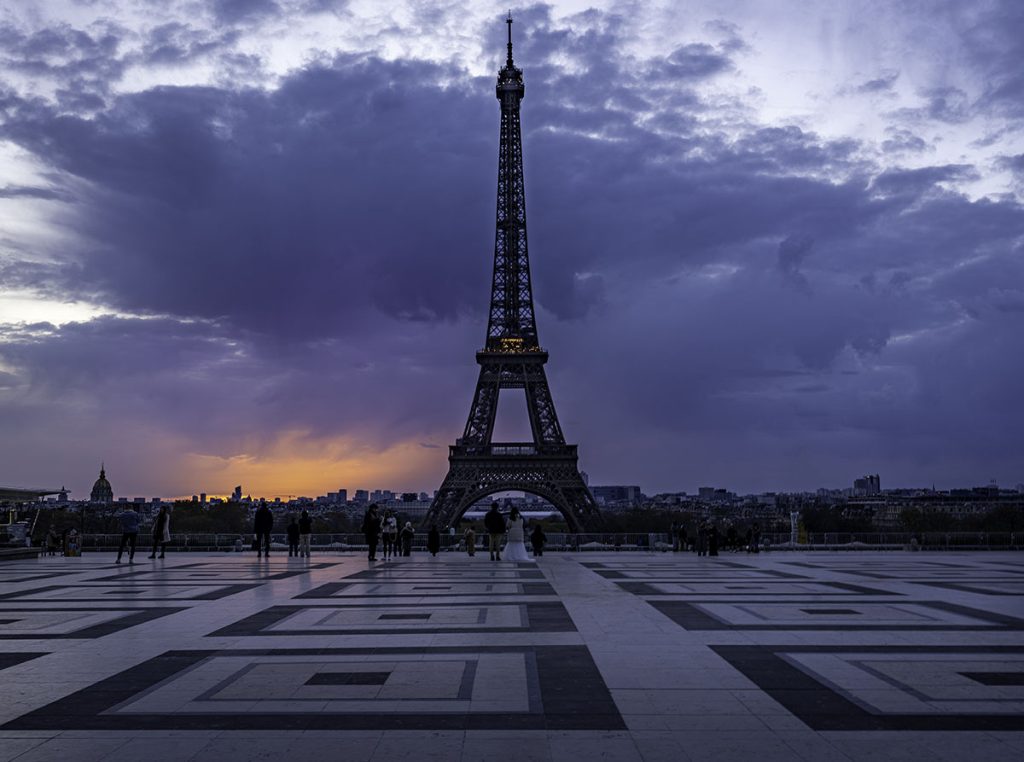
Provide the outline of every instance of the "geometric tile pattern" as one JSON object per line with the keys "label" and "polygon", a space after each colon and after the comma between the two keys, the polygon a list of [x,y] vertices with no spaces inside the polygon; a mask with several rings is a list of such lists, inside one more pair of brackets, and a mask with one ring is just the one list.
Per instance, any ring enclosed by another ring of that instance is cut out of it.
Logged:
{"label": "geometric tile pattern", "polygon": [[812,728],[819,730],[1024,730],[1024,647],[868,647],[714,646],[714,651],[752,680],[755,684]]}
{"label": "geometric tile pattern", "polygon": [[81,639],[99,638],[156,619],[185,610],[172,607],[138,608],[63,607],[57,608],[21,608],[4,605],[0,613],[0,639],[46,639],[69,638]]}
{"label": "geometric tile pattern", "polygon": [[6,730],[71,729],[123,730],[135,728],[197,730],[231,727],[241,729],[373,729],[397,723],[405,729],[624,729],[623,721],[587,650],[579,645],[510,647],[374,649],[295,649],[168,652],[20,717],[4,726]]}
{"label": "geometric tile pattern", "polygon": [[724,553],[715,559],[680,553],[548,552],[536,564],[492,563],[485,554],[444,553],[371,564],[353,552],[256,560],[250,553],[172,553],[162,560],[115,566],[112,553],[6,562],[0,566],[0,759],[189,759],[197,762],[257,758],[389,760],[398,758],[456,760],[522,759],[729,760],[1020,759],[1024,753],[1023,557],[1009,552]]}
{"label": "geometric tile pattern", "polygon": [[575,628],[563,605],[557,602],[457,604],[384,604],[337,607],[325,606],[274,606],[214,632],[209,636],[269,636],[346,634],[351,635],[411,633],[428,634],[451,632],[470,633],[526,632],[573,632]]}

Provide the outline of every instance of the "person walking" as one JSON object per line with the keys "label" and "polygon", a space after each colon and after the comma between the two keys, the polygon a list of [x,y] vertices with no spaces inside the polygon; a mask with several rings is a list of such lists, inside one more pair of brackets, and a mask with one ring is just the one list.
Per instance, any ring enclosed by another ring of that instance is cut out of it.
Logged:
{"label": "person walking", "polygon": [[380,520],[377,503],[373,503],[368,508],[365,514],[361,530],[368,545],[368,561],[376,561],[376,554],[380,530]]}
{"label": "person walking", "polygon": [[153,525],[152,536],[152,551],[149,558],[155,560],[158,547],[160,551],[159,558],[163,559],[165,556],[166,545],[170,540],[170,509],[166,506],[162,506]]}
{"label": "person walking", "polygon": [[403,557],[411,557],[412,544],[415,533],[415,530],[410,521],[406,521],[400,533],[401,553]]}
{"label": "person walking", "polygon": [[307,510],[303,510],[298,522],[299,532],[299,555],[306,558],[310,558],[310,546],[312,527],[312,520]]}
{"label": "person walking", "polygon": [[435,558],[440,549],[440,533],[436,524],[432,524],[428,532],[427,545],[427,549]]}
{"label": "person walking", "polygon": [[758,522],[754,522],[752,530],[752,552],[756,554],[759,553],[761,542],[761,528]]}
{"label": "person walking", "polygon": [[707,532],[707,522],[702,522],[697,525],[695,549],[698,556],[705,556],[707,552],[707,543],[708,539]]}
{"label": "person walking", "polygon": [[289,557],[299,557],[299,541],[300,535],[299,526],[296,518],[292,516],[291,521],[287,527],[287,536],[289,549],[288,552]]}
{"label": "person walking", "polygon": [[386,509],[384,516],[381,522],[381,532],[383,539],[383,543],[384,559],[386,560],[390,557],[393,559],[397,557],[397,551],[398,529],[397,520],[392,509]]}
{"label": "person walking", "polygon": [[55,529],[51,526],[48,531],[46,537],[46,547],[48,556],[56,556],[60,541]]}
{"label": "person walking", "polygon": [[495,561],[501,561],[501,541],[505,533],[506,528],[504,519],[500,513],[498,507],[497,501],[491,503],[491,506],[484,519],[484,524],[489,536],[489,542],[490,560]]}
{"label": "person walking", "polygon": [[719,536],[717,525],[713,523],[711,523],[708,530],[708,556],[718,556]]}
{"label": "person walking", "polygon": [[266,558],[269,558],[271,533],[273,528],[273,515],[270,508],[266,503],[262,503],[255,513],[253,528],[258,559],[264,552]]}
{"label": "person walking", "polygon": [[681,552],[686,552],[687,550],[688,536],[684,524],[680,522],[677,529],[677,539]]}
{"label": "person walking", "polygon": [[474,557],[476,548],[476,533],[473,525],[468,525],[464,533],[464,541],[467,552],[470,557]]}
{"label": "person walking", "polygon": [[676,522],[673,521],[670,525],[669,532],[670,538],[673,545],[672,549],[674,553],[680,551],[678,535],[678,528]]}
{"label": "person walking", "polygon": [[534,552],[534,556],[542,556],[545,543],[546,543],[546,536],[540,524],[538,523],[531,534],[530,539]]}
{"label": "person walking", "polygon": [[129,556],[128,563],[132,565],[135,551],[138,532],[139,516],[133,509],[129,508],[118,514],[122,535],[115,563],[120,565],[122,556],[127,546],[129,549]]}

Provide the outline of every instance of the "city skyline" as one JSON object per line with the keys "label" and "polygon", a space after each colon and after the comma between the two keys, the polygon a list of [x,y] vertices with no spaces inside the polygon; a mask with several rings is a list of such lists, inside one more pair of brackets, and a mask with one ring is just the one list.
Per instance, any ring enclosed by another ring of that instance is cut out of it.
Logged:
{"label": "city skyline", "polygon": [[[536,302],[563,426],[593,484],[641,484],[651,493],[715,483],[743,492],[798,491],[881,471],[889,484],[955,486],[1021,483],[1024,365],[1018,350],[1024,312],[1024,79],[1024,12],[1012,2],[862,3],[753,3],[599,3],[588,11],[570,2],[516,9],[517,61],[528,77],[523,133]],[[491,265],[496,130],[490,91],[503,48],[505,6],[486,4],[454,12],[439,3],[337,4],[288,2],[172,4],[142,14],[132,3],[11,5],[0,14],[4,99],[0,115],[0,155],[9,171],[0,192],[0,420],[5,428],[1,482],[88,491],[102,459],[119,494],[192,494],[186,484],[249,484],[259,494],[319,494],[339,483],[386,483],[408,492],[439,483],[469,402]],[[520,439],[525,417],[500,409],[498,439]]]}

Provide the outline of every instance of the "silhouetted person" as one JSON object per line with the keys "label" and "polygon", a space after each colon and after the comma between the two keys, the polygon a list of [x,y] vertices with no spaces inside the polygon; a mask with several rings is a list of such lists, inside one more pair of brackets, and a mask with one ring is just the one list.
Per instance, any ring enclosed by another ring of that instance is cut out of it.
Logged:
{"label": "silhouetted person", "polygon": [[397,556],[398,525],[396,517],[391,509],[386,509],[384,516],[381,521],[381,532],[383,540],[383,545],[384,559],[393,558]]}
{"label": "silhouetted person", "polygon": [[735,550],[738,544],[738,536],[735,527],[729,525],[726,531],[726,547]]}
{"label": "silhouetted person", "polygon": [[149,559],[155,559],[158,547],[160,551],[160,559],[164,558],[167,543],[170,541],[170,509],[166,506],[162,506],[153,525],[152,536],[152,551]]}
{"label": "silhouetted person", "polygon": [[698,556],[706,556],[708,544],[708,527],[706,522],[703,522],[698,525],[696,532],[696,538],[695,549]]}
{"label": "silhouetted person", "polygon": [[310,557],[310,544],[312,528],[312,520],[307,511],[303,510],[298,521],[299,533],[299,555],[308,558]]}
{"label": "silhouetted person", "polygon": [[546,540],[546,536],[541,526],[538,523],[531,534],[530,539],[534,552],[535,556],[542,556],[544,547]]}
{"label": "silhouetted person", "polygon": [[254,533],[258,559],[265,551],[265,557],[269,558],[271,533],[273,528],[273,515],[268,505],[264,503],[257,510],[254,517]]}
{"label": "silhouetted person", "polygon": [[119,513],[118,517],[121,527],[122,535],[117,556],[115,563],[119,564],[126,546],[129,546],[129,563],[134,564],[133,560],[135,551],[138,532],[139,516],[133,509],[129,508]]}
{"label": "silhouetted person", "polygon": [[489,536],[489,541],[490,559],[501,561],[501,542],[506,530],[505,520],[499,511],[497,502],[492,502],[491,506],[484,519],[484,524]]}
{"label": "silhouetted person", "polygon": [[431,527],[428,533],[427,544],[427,548],[431,555],[436,557],[436,556],[440,549],[440,533],[435,523]]}
{"label": "silhouetted person", "polygon": [[717,526],[712,523],[708,530],[708,556],[718,556],[719,535]]}
{"label": "silhouetted person", "polygon": [[476,533],[473,525],[468,525],[464,533],[464,540],[467,552],[470,557],[475,556],[476,544]]}
{"label": "silhouetted person", "polygon": [[756,521],[753,525],[753,551],[755,554],[759,552],[761,541],[761,527]]}
{"label": "silhouetted person", "polygon": [[677,541],[681,552],[686,552],[688,543],[688,536],[684,525],[680,523],[677,529]]}
{"label": "silhouetted person", "polygon": [[368,545],[368,560],[372,561],[376,561],[376,552],[379,539],[380,527],[380,520],[377,503],[373,503],[368,508],[364,516],[363,522],[361,530]]}
{"label": "silhouetted person", "polygon": [[413,539],[415,534],[415,530],[410,521],[406,521],[400,533],[401,551],[403,557],[411,557],[411,552]]}
{"label": "silhouetted person", "polygon": [[673,544],[672,552],[678,552],[680,549],[679,545],[678,532],[677,524],[673,521],[670,526],[669,532],[670,538]]}
{"label": "silhouetted person", "polygon": [[52,556],[56,556],[58,548],[60,543],[60,539],[53,527],[50,527],[46,536],[46,545],[47,555]]}
{"label": "silhouetted person", "polygon": [[288,553],[288,557],[298,557],[299,553],[299,546],[300,532],[298,523],[294,515],[287,527],[287,535],[289,548]]}

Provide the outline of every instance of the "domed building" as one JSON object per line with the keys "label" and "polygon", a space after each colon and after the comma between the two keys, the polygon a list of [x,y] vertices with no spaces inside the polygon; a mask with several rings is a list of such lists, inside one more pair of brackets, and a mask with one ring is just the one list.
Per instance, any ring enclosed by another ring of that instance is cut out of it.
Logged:
{"label": "domed building", "polygon": [[90,502],[97,503],[112,503],[114,499],[112,488],[105,474],[105,468],[101,463],[101,469],[98,477],[92,488],[90,495]]}

